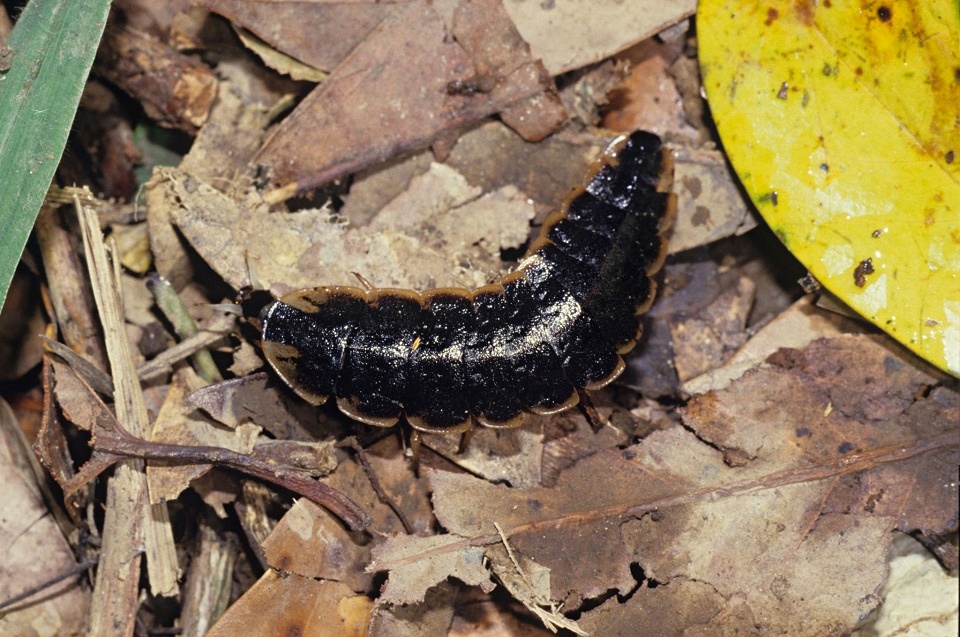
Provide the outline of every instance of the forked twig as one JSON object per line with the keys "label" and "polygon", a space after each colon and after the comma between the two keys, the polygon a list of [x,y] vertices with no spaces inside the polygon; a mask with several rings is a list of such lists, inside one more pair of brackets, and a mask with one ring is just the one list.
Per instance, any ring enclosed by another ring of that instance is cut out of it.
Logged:
{"label": "forked twig", "polygon": [[254,456],[233,451],[222,447],[182,445],[146,441],[135,437],[121,428],[113,435],[103,436],[104,430],[98,433],[94,446],[96,450],[115,455],[165,461],[177,464],[209,464],[228,467],[290,490],[322,506],[339,518],[352,530],[359,531],[369,526],[372,520],[362,508],[345,495],[322,482],[305,476],[293,470],[271,464]]}

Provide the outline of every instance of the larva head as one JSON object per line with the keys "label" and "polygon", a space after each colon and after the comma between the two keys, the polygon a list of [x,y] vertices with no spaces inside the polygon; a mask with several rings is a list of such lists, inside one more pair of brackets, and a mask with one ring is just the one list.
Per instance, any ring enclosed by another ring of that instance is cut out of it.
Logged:
{"label": "larva head", "polygon": [[268,305],[261,311],[262,347],[267,360],[281,378],[302,398],[313,404],[323,404],[332,393],[346,344],[346,335],[367,310],[364,290],[351,287],[324,287],[293,292]]}

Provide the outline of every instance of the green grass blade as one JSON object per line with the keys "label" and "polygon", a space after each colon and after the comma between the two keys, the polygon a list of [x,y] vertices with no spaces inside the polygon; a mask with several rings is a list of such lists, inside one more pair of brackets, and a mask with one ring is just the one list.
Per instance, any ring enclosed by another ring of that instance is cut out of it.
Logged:
{"label": "green grass blade", "polygon": [[5,300],[12,277],[62,154],[78,103],[104,29],[110,6],[110,0],[31,0],[20,15],[0,55],[0,309]]}

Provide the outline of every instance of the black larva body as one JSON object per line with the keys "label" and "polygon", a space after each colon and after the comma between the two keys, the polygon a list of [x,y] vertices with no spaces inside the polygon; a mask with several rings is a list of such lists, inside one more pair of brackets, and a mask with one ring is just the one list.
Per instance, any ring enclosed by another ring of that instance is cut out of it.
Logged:
{"label": "black larva body", "polygon": [[552,413],[577,404],[577,388],[596,389],[614,380],[623,370],[621,355],[632,348],[640,330],[639,316],[652,302],[655,287],[650,278],[661,266],[667,248],[662,233],[671,220],[674,204],[669,189],[673,164],[655,134],[637,132],[614,142],[588,172],[585,185],[571,192],[560,211],[547,218],[538,239],[515,270],[495,283],[476,290],[438,289],[420,293],[411,290],[322,287],[292,292],[266,307],[261,314],[264,353],[276,372],[303,398],[318,405],[334,395],[342,412],[369,425],[391,426],[404,415],[414,428],[429,432],[466,430],[474,419],[489,427],[518,426],[523,412]]}

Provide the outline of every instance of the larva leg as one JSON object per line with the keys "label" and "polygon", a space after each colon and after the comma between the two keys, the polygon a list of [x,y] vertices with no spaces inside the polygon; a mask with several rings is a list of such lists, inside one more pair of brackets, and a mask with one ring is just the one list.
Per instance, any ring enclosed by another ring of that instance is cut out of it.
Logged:
{"label": "larva leg", "polygon": [[357,272],[352,272],[353,276],[360,282],[362,288],[367,292],[374,290],[375,288],[364,276]]}
{"label": "larva leg", "polygon": [[474,436],[477,427],[473,426],[472,427],[464,431],[461,436],[456,454],[460,455],[466,452],[466,450]]}
{"label": "larva leg", "polygon": [[578,389],[578,392],[580,400],[578,404],[579,409],[595,433],[599,432],[604,424],[597,411],[588,393],[582,389]]}
{"label": "larva leg", "polygon": [[419,430],[412,428],[410,430],[409,445],[406,449],[405,454],[413,462],[415,467],[419,467],[420,449],[422,442]]}

